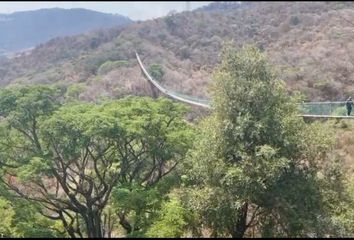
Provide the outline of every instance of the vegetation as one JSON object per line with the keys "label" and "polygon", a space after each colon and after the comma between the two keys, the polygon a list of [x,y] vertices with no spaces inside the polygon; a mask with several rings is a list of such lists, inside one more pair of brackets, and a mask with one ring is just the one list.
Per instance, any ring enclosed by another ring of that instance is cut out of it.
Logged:
{"label": "vegetation", "polygon": [[[331,234],[338,236],[337,226],[331,221],[337,210],[330,208],[346,200],[332,198],[338,195],[344,194],[339,186],[343,185],[340,166],[336,164],[336,157],[330,154],[333,144],[330,133],[325,126],[316,124],[306,125],[301,118],[296,117],[298,114],[296,98],[289,98],[282,82],[277,79],[264,56],[254,48],[247,48],[239,54],[232,49],[228,48],[224,52],[224,58],[215,75],[214,94],[214,114],[202,122],[200,139],[195,145],[185,166],[188,171],[188,186],[185,198],[187,207],[198,214],[199,224],[209,226],[212,237],[237,237],[250,236],[253,232],[262,237],[301,237],[312,236],[321,237]],[[327,183],[330,178],[331,184]]]}
{"label": "vegetation", "polygon": [[164,75],[164,72],[162,66],[158,64],[154,64],[150,65],[150,66],[148,70],[150,74],[153,78],[154,79],[160,82],[161,82],[162,79]]}
{"label": "vegetation", "polygon": [[[354,211],[353,124],[347,121],[307,122],[300,118],[298,105],[309,96],[321,97],[326,92],[332,97],[340,97],[337,75],[351,76],[338,60],[330,73],[314,68],[316,56],[303,58],[301,49],[312,46],[301,42],[315,37],[302,35],[304,29],[325,29],[335,44],[341,31],[327,26],[338,20],[333,14],[340,11],[346,17],[351,16],[351,3],[249,3],[245,5],[221,4],[214,3],[197,11],[171,15],[166,18],[137,23],[124,29],[53,40],[35,49],[31,54],[12,61],[4,60],[0,68],[0,77],[7,86],[0,89],[0,215],[2,219],[0,237],[236,237],[350,237],[354,235]],[[153,78],[177,90],[181,88],[190,93],[210,94],[213,109],[207,115],[165,98],[153,98],[133,95],[145,95],[149,88],[141,82],[141,73],[134,59],[137,50]],[[222,41],[237,36],[238,43],[230,42],[221,49]],[[286,45],[295,34],[300,41],[291,46]],[[342,105],[330,110],[333,114],[345,111]],[[280,9],[285,10],[274,18],[271,13]],[[214,69],[209,81],[203,78]],[[178,83],[188,75],[191,80]],[[295,89],[304,90],[301,96]],[[295,46],[297,54],[290,54]],[[210,89],[204,87],[210,80]],[[313,46],[307,53],[315,51]],[[48,61],[39,62],[49,56]]]}
{"label": "vegetation", "polygon": [[244,47],[241,51],[227,44],[222,53],[222,61],[214,73],[211,89],[214,109],[211,115],[198,122],[188,122],[184,119],[188,110],[184,105],[162,98],[154,100],[146,97],[129,97],[92,103],[80,101],[80,84],[69,88],[51,85],[11,86],[0,89],[0,161],[1,181],[0,215],[3,219],[0,234],[7,237],[115,237],[119,236],[138,237],[324,237],[328,236],[347,237],[353,234],[353,206],[352,173],[344,172],[342,155],[336,148],[333,129],[350,129],[349,125],[326,123],[305,123],[298,115],[298,104],[302,98],[297,95],[289,96],[283,83],[278,77],[265,54],[253,46]]}
{"label": "vegetation", "polygon": [[[84,35],[56,38],[36,47],[33,51],[0,64],[0,83],[4,85],[16,82],[19,78],[22,83],[59,83],[70,85],[81,81],[88,86],[82,94],[84,100],[93,100],[102,96],[93,96],[93,91],[102,92],[107,96],[116,98],[131,94],[146,95],[151,93],[148,85],[144,85],[144,80],[138,67],[134,51],[138,52],[146,67],[159,62],[165,73],[163,79],[169,88],[190,95],[205,97],[211,97],[206,86],[212,81],[211,76],[212,71],[221,60],[219,56],[223,42],[232,39],[237,39],[237,48],[246,44],[253,44],[267,53],[272,64],[280,69],[280,77],[284,80],[289,91],[298,90],[305,94],[307,100],[316,100],[337,101],[344,100],[354,92],[350,79],[354,77],[353,72],[352,29],[354,21],[353,3],[323,2],[243,2],[242,4],[234,3],[215,3],[207,7],[191,12],[185,12],[153,20],[133,23],[123,28],[115,28],[93,32]],[[114,67],[114,71],[99,71],[100,66],[108,61],[129,61],[128,66]],[[102,82],[91,81],[96,77],[100,77]],[[111,89],[120,89],[112,92]],[[129,77],[129,81],[124,80]]]}
{"label": "vegetation", "polygon": [[[2,183],[17,196],[39,205],[39,213],[50,219],[60,221],[69,237],[102,237],[109,234],[103,225],[102,219],[108,217],[104,211],[111,200],[112,192],[116,192],[115,197],[121,205],[120,191],[134,192],[138,189],[142,197],[154,190],[155,185],[175,168],[184,156],[191,139],[190,127],[182,118],[185,109],[179,105],[163,99],[152,101],[147,98],[129,98],[97,105],[82,103],[63,105],[63,91],[56,87],[33,86],[29,87],[13,87],[1,90],[1,114],[3,118],[1,126],[1,149]],[[128,206],[116,206],[115,210],[121,224],[128,233],[132,231],[127,214],[131,211],[132,201]],[[144,207],[140,206],[138,214],[144,215]]]}
{"label": "vegetation", "polygon": [[109,72],[113,70],[122,66],[127,66],[129,62],[125,61],[120,60],[122,61],[117,61],[111,62],[113,61],[108,61],[102,64],[98,69],[98,74],[104,74]]}

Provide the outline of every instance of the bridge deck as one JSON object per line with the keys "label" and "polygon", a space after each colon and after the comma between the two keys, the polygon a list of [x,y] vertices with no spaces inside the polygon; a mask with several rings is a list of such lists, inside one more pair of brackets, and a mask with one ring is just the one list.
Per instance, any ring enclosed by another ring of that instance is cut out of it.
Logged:
{"label": "bridge deck", "polygon": [[211,107],[207,104],[195,101],[178,96],[174,93],[168,90],[161,86],[158,82],[153,79],[152,78],[144,67],[142,63],[138,54],[136,52],[136,56],[140,66],[143,72],[149,81],[158,89],[163,93],[170,97],[180,101],[188,103],[194,105],[200,106],[205,108],[209,108]]}
{"label": "bridge deck", "polygon": [[354,119],[354,116],[341,116],[325,115],[302,115],[300,116],[307,118],[305,117],[310,118],[324,118],[339,119]]}
{"label": "bridge deck", "polygon": [[[162,86],[150,76],[148,72],[143,65],[137,52],[135,52],[136,56],[137,59],[141,69],[148,80],[149,81],[158,89],[163,93],[170,97],[179,101],[185,102],[194,105],[200,106],[206,108],[210,108],[210,105],[204,100],[199,100],[199,101],[191,99],[191,97],[187,96],[181,96],[181,95],[167,89],[166,89]],[[354,116],[347,116],[341,115],[343,116],[329,115],[320,115],[302,114],[304,115],[299,115],[305,118],[312,118],[333,119],[354,119]],[[325,104],[343,104],[346,102],[308,102],[310,103],[305,103],[305,105],[318,104],[322,105]]]}

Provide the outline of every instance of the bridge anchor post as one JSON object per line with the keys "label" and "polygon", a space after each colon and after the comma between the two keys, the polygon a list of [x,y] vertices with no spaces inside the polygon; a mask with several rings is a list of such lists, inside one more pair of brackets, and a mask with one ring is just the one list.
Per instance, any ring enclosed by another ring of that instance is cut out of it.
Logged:
{"label": "bridge anchor post", "polygon": [[144,78],[147,79],[148,84],[150,88],[152,96],[154,99],[158,98],[159,94],[156,88],[147,78],[142,70],[141,71],[141,72]]}

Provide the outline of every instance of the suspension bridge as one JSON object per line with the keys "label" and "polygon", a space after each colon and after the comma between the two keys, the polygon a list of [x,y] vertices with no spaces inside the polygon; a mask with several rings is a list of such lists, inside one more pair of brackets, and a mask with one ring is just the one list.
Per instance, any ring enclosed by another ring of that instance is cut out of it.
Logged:
{"label": "suspension bridge", "polygon": [[[305,118],[344,119],[354,119],[354,116],[346,116],[347,112],[345,104],[345,101],[329,101],[325,102],[304,102],[300,104],[299,109],[300,107],[301,116]],[[210,109],[211,108],[210,101],[211,100],[193,97],[174,91],[167,89],[151,77],[147,70],[145,68],[137,52],[135,52],[137,60],[142,71],[147,80],[162,93],[176,100],[197,106]]]}

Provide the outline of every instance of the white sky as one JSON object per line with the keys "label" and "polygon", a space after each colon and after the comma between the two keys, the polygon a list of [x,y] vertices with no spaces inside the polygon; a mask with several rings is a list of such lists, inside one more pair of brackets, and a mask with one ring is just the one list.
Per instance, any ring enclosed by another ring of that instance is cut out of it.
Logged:
{"label": "white sky", "polygon": [[[0,13],[12,13],[18,11],[23,11],[34,10],[44,8],[55,8],[55,7],[68,9],[73,8],[84,8],[106,13],[110,13],[114,14],[117,13],[130,18],[133,20],[145,20],[163,16],[172,10],[176,10],[178,12],[186,10],[186,2],[178,2],[174,1],[168,2],[155,2],[151,1],[149,2],[127,1],[92,1],[88,2],[80,1],[75,2],[63,1],[40,2],[22,1],[0,1]],[[191,10],[208,4],[212,2],[201,1],[199,2],[189,2]]]}

